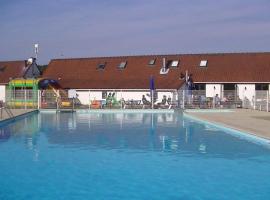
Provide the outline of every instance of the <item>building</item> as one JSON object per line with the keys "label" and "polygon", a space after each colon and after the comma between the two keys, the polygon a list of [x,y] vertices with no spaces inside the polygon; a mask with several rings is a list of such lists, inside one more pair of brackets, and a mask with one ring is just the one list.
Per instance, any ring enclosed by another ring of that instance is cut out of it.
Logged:
{"label": "building", "polygon": [[18,78],[26,78],[24,79],[31,78],[36,78],[40,76],[40,72],[34,58],[31,58],[27,60],[15,61],[0,61],[0,101],[5,101],[6,99],[6,88],[10,80],[12,80]]}
{"label": "building", "polygon": [[[76,89],[80,101],[84,104],[89,104],[90,101],[95,99],[98,100],[105,99],[109,93],[115,93],[117,99],[134,100],[141,100],[144,94],[150,102],[150,81],[152,76],[154,81],[154,86],[157,91],[155,95],[159,100],[165,95],[173,99],[177,99],[177,91],[183,83],[183,80],[179,79],[178,66],[171,68],[169,73],[162,75],[160,73],[161,65],[163,57],[159,56],[125,56],[123,57],[84,58],[78,59],[57,59],[53,60],[49,63],[48,68],[44,71],[43,78],[51,78],[59,81],[59,84],[65,89]],[[171,56],[170,59],[173,59],[177,57]]]}
{"label": "building", "polygon": [[44,78],[51,78],[59,81],[59,84],[65,89],[76,89],[79,98],[83,104],[87,104],[94,99],[100,100],[105,98],[108,93],[116,93],[117,99],[134,100],[142,98],[145,94],[149,96],[150,80],[153,76],[158,102],[165,95],[176,100],[179,98],[179,91],[185,84],[186,74],[193,79],[193,90],[202,90],[207,98],[217,95],[222,98],[229,91],[233,91],[237,98],[243,99],[245,98],[252,102],[252,98],[256,95],[255,90],[264,90],[269,91],[270,77],[270,53],[218,53],[216,54],[187,54],[165,55],[132,56],[110,57],[83,58],[61,59],[52,59],[43,75]]}

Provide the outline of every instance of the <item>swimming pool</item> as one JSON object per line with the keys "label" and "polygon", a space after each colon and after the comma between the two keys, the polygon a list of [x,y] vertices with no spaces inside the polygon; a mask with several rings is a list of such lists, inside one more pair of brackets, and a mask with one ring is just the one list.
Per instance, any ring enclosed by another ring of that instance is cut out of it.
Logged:
{"label": "swimming pool", "polygon": [[224,199],[270,199],[270,150],[268,146],[255,144],[249,141],[231,135],[216,127],[187,118],[178,113],[143,113],[44,113],[38,113],[0,127],[0,199],[6,200],[37,199],[182,199],[186,200],[195,199],[219,200]]}

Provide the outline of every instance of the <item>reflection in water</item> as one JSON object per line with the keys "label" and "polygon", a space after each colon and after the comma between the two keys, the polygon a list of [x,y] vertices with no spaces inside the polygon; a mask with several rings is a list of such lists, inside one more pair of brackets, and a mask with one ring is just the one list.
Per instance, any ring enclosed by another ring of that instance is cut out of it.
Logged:
{"label": "reflection in water", "polygon": [[6,142],[11,138],[16,141],[20,141],[23,140],[25,145],[27,149],[31,150],[33,153],[33,160],[37,160],[38,158],[38,137],[40,122],[40,115],[36,114],[31,115],[31,116],[18,120],[15,121],[2,126],[0,126],[0,142]]}
{"label": "reflection in water", "polygon": [[1,142],[5,141],[9,139],[11,135],[11,132],[9,128],[3,127],[4,128],[0,128],[0,142]]}
{"label": "reflection in water", "polygon": [[182,117],[180,113],[172,114],[134,114],[130,113],[102,114],[90,114],[62,113],[55,114],[47,113],[40,114],[41,122],[41,130],[46,133],[49,143],[55,145],[63,145],[66,147],[72,147],[94,148],[135,150],[150,151],[148,150],[175,152],[185,155],[198,154],[231,158],[251,156],[255,156],[264,152],[264,149],[259,146],[250,143],[244,140],[240,140],[229,135],[208,125],[200,124]]}
{"label": "reflection in water", "polygon": [[47,138],[49,143],[53,145],[63,145],[70,148],[79,147],[92,149],[95,148],[131,150],[154,151],[162,151],[179,153],[183,155],[203,155],[224,157],[231,158],[254,156],[264,153],[264,149],[258,146],[231,136],[213,127],[184,118],[179,113],[171,114],[137,114],[130,113],[100,114],[52,113],[44,113],[40,114],[36,114],[10,124],[0,127],[0,142],[5,142],[12,138],[15,140],[24,140],[27,148],[33,152],[34,160],[38,160],[39,154],[38,143],[40,132],[44,133]]}

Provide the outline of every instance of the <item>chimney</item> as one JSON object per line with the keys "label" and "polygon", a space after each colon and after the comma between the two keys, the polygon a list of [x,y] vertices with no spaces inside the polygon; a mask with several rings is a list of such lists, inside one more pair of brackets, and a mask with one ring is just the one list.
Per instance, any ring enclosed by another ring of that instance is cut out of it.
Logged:
{"label": "chimney", "polygon": [[163,63],[162,68],[166,68],[166,58],[163,58]]}

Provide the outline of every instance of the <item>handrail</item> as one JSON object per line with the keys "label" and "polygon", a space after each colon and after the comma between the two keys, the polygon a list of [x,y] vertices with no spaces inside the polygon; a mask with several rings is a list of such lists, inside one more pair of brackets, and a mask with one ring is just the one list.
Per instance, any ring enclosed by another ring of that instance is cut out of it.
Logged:
{"label": "handrail", "polygon": [[14,116],[11,110],[7,107],[5,105],[3,101],[0,101],[0,115],[2,120],[3,118],[3,110],[7,113],[8,117],[11,117],[9,118],[13,117],[14,117]]}

